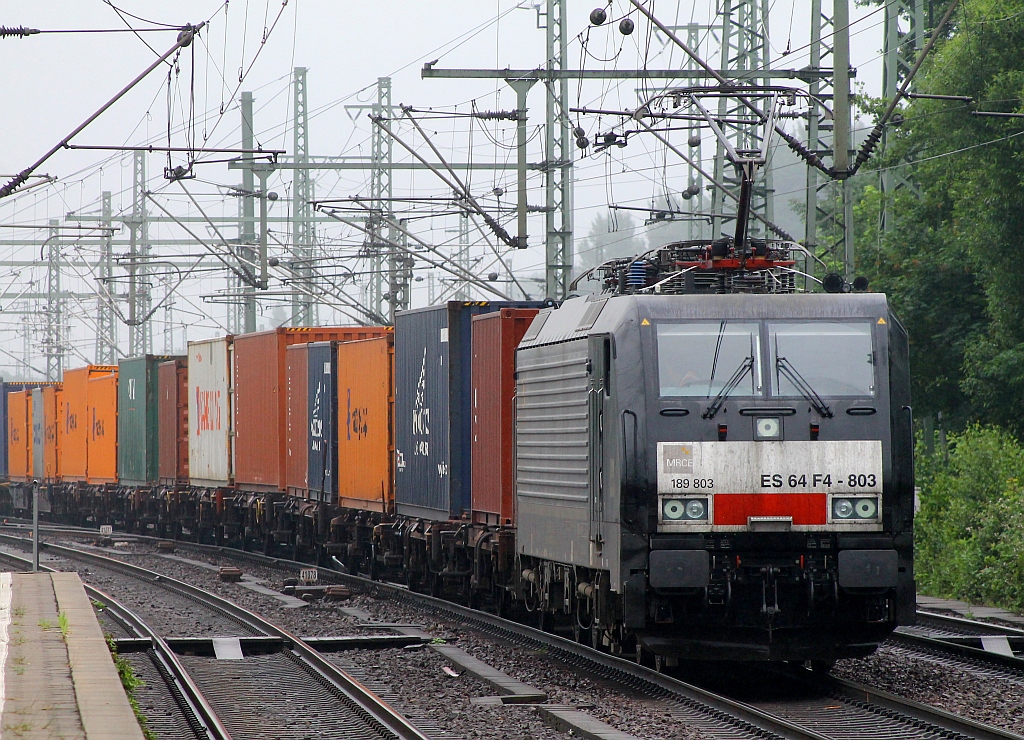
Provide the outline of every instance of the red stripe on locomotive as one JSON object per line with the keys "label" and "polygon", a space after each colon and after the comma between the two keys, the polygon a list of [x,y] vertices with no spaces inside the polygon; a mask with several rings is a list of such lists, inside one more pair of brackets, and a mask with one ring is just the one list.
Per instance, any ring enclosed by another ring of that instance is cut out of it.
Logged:
{"label": "red stripe on locomotive", "polygon": [[719,493],[714,495],[714,525],[747,525],[749,516],[792,516],[794,525],[825,525],[827,521],[827,495],[822,493],[758,494],[723,494]]}

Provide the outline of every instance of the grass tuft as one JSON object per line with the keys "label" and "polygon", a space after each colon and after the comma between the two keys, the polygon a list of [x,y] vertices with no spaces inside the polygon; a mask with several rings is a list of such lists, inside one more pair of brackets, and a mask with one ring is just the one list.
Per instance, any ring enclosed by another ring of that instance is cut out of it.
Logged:
{"label": "grass tuft", "polygon": [[116,645],[113,635],[107,633],[105,637],[122,684],[134,713],[146,740],[158,740],[156,733],[148,727],[148,718],[144,715],[139,706],[135,694],[136,690],[145,684],[135,673],[131,664],[117,653]]}

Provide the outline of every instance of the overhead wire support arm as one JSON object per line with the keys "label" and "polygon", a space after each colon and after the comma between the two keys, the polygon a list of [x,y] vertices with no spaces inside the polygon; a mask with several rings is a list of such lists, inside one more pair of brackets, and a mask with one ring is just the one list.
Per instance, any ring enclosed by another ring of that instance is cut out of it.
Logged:
{"label": "overhead wire support arm", "polygon": [[[662,23],[652,12],[648,10],[640,0],[628,0],[635,7],[708,74],[724,86],[735,86],[725,76],[705,62],[702,58],[675,34],[672,29]],[[836,177],[836,171],[832,168],[827,167],[818,156],[811,152],[792,136],[786,132],[782,126],[775,124],[774,130],[796,154],[809,164],[832,177]],[[746,98],[742,96],[737,96],[740,102],[763,120],[767,118],[765,114]]]}
{"label": "overhead wire support arm", "polygon": [[[241,280],[244,284],[255,286],[256,280],[251,271],[239,269],[228,261],[217,249],[210,245],[154,198],[152,193],[145,191],[144,196],[161,210],[167,216],[181,227],[188,234],[225,265],[228,270]],[[226,247],[229,254],[235,256],[230,247]]]}
{"label": "overhead wire support arm", "polygon": [[968,114],[974,117],[1012,118],[1024,118],[1024,113],[1013,113],[989,111],[972,111]]}
{"label": "overhead wire support arm", "polygon": [[[458,175],[429,138],[416,120],[411,115],[411,108],[403,106],[403,112],[410,120],[438,158],[461,188],[461,192],[468,205],[482,217],[489,228],[507,245],[514,248],[526,247],[525,228],[510,244],[508,232],[492,217],[483,209],[472,195],[468,186],[460,179]],[[512,280],[528,299],[528,295],[500,254],[486,237],[485,233],[474,218],[474,222],[502,266],[508,273]]]}
{"label": "overhead wire support arm", "polygon": [[[473,284],[488,292],[497,296],[503,300],[510,301],[511,297],[478,278],[441,253],[437,249],[415,236],[399,224],[385,218],[384,222],[395,227],[399,232],[409,237],[441,260],[434,261],[425,257],[422,253],[413,250],[397,241],[381,235],[376,236],[390,246],[403,252],[416,259],[422,260],[432,267],[441,269],[459,279]],[[364,225],[352,219],[343,217],[333,210],[325,207],[319,203],[314,203],[315,209],[340,222],[350,226],[365,234],[369,235],[371,231]]]}
{"label": "overhead wire support arm", "polygon": [[[637,120],[638,124],[661,141],[667,148],[692,166],[698,172],[727,196],[738,203],[739,197],[724,184],[705,171],[698,163],[670,142],[660,131],[649,126],[643,120]],[[796,242],[796,239],[783,229],[754,210],[751,214],[764,224],[773,232],[785,241]]]}
{"label": "overhead wire support arm", "polygon": [[157,59],[112,98],[33,164],[21,171],[0,189],[0,199],[10,196],[22,185],[26,182],[30,175],[58,151],[68,145],[70,141],[131,90],[154,70],[165,62],[180,49],[189,46],[198,32],[206,25],[205,21],[195,26],[187,25],[179,32],[176,42],[168,51]]}
{"label": "overhead wire support arm", "polygon": [[404,107],[403,111],[431,149],[449,172],[454,180],[448,178],[432,163],[427,160],[392,131],[381,116],[371,117],[372,121],[418,160],[427,167],[455,192],[465,199],[472,209],[480,215],[499,239],[507,245],[514,248],[518,245],[518,240],[510,236],[507,231],[489,214],[480,206],[444,160],[440,153],[418,123]]}
{"label": "overhead wire support arm", "polygon": [[907,96],[907,92],[916,74],[938,39],[951,19],[954,12],[959,4],[959,0],[951,0],[946,12],[938,24],[931,33],[930,37],[914,65],[908,73],[882,116],[865,139],[849,172],[849,176],[854,175],[865,162],[869,160],[880,140],[885,127],[902,99]]}
{"label": "overhead wire support arm", "polygon": [[126,151],[135,152],[139,151],[152,153],[157,152],[161,153],[232,154],[252,155],[254,157],[272,159],[275,163],[279,155],[287,154],[287,150],[246,149],[239,148],[169,147],[155,146],[151,145],[134,147],[128,146],[84,145],[65,144],[64,148],[71,150]]}

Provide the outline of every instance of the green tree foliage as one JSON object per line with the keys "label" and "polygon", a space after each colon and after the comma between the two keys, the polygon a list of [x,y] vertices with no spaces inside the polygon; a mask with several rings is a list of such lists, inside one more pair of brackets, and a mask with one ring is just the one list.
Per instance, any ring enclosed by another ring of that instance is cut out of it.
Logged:
{"label": "green tree foliage", "polygon": [[[971,106],[955,101],[917,99],[906,107],[903,126],[889,128],[889,152],[877,165],[894,168],[907,159],[916,162],[908,172],[920,186],[920,198],[905,190],[895,196],[895,228],[880,238],[877,234],[861,234],[859,267],[872,277],[874,287],[889,293],[911,336],[915,410],[921,415],[942,411],[962,424],[974,420],[1002,424],[1019,435],[1024,432],[1024,265],[1021,255],[1024,216],[1024,119],[972,117]],[[918,77],[918,90],[935,94],[973,97],[979,110],[1024,113],[1024,0],[972,0],[962,4],[948,37],[939,42]],[[859,207],[863,215],[877,212],[877,190],[868,187]]]}
{"label": "green tree foliage", "polygon": [[916,517],[916,576],[920,589],[931,594],[965,599],[975,603],[990,603],[1017,610],[1024,610],[1024,448],[1009,434],[996,428],[971,425],[963,433],[950,436],[948,463],[943,453],[929,454],[919,445],[917,459],[917,476],[920,489],[921,508]]}

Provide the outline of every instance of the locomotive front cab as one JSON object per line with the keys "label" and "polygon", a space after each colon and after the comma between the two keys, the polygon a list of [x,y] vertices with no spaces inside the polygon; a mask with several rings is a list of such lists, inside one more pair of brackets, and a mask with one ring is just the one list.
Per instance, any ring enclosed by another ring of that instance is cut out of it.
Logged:
{"label": "locomotive front cab", "polygon": [[853,295],[637,297],[635,317],[617,332],[616,390],[621,411],[622,461],[622,563],[624,621],[649,651],[672,658],[764,660],[831,660],[868,654],[897,626],[913,621],[912,518],[913,479],[906,336],[880,294]]}

